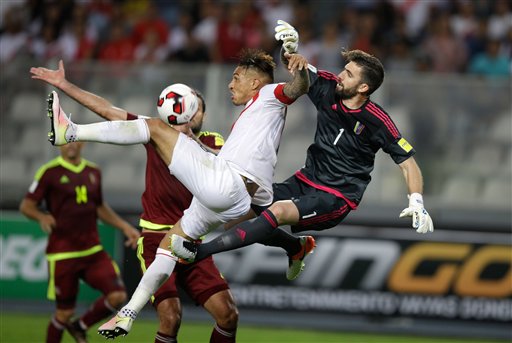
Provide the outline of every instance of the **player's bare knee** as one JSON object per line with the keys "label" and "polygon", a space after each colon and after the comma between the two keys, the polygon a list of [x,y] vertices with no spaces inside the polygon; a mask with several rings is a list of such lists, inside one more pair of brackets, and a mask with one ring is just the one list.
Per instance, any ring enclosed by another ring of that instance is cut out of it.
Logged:
{"label": "player's bare knee", "polygon": [[177,333],[181,324],[181,313],[173,311],[168,311],[164,312],[160,311],[158,313],[161,328],[166,330],[165,331],[169,334],[173,334]]}
{"label": "player's bare knee", "polygon": [[286,216],[286,206],[284,202],[278,201],[271,205],[268,210],[272,213],[279,223],[283,222],[282,221]]}
{"label": "player's bare knee", "polygon": [[107,296],[107,300],[110,306],[114,307],[112,308],[120,309],[124,304],[127,300],[127,295],[125,291],[116,291],[109,293]]}
{"label": "player's bare knee", "polygon": [[222,327],[228,329],[233,329],[237,327],[239,317],[239,313],[237,307],[235,306],[225,306],[222,310],[218,312],[215,318],[217,324]]}
{"label": "player's bare knee", "polygon": [[74,309],[65,310],[57,309],[55,313],[55,317],[59,322],[63,323],[67,323],[71,318],[74,314]]}

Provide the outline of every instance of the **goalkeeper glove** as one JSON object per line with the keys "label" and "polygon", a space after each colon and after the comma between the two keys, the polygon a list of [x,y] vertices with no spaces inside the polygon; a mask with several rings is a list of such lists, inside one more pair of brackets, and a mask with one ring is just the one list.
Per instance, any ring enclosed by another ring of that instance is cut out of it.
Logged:
{"label": "goalkeeper glove", "polygon": [[425,209],[423,203],[423,198],[421,194],[417,193],[413,193],[409,196],[409,206],[402,211],[399,218],[408,217],[412,217],[413,220],[412,225],[416,230],[416,232],[421,233],[433,232],[434,230],[432,219],[428,213]]}
{"label": "goalkeeper glove", "polygon": [[286,52],[291,54],[297,52],[298,48],[299,35],[295,28],[286,22],[282,20],[278,20],[277,23],[278,24],[275,28],[275,39],[283,42],[282,46]]}

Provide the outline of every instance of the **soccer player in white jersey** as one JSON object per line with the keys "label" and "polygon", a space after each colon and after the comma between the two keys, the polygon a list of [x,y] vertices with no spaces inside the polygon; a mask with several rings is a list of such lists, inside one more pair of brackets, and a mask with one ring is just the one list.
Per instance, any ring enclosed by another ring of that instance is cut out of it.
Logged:
{"label": "soccer player in white jersey", "polygon": [[133,321],[152,295],[169,276],[178,260],[177,256],[170,249],[173,234],[192,241],[197,239],[222,223],[239,218],[249,211],[251,203],[258,206],[267,206],[273,201],[272,180],[277,158],[277,151],[285,121],[287,106],[308,91],[309,79],[306,70],[307,60],[299,55],[286,55],[292,79],[286,83],[274,83],[273,75],[275,64],[271,56],[259,50],[245,50],[241,55],[229,86],[232,104],[245,106],[232,128],[231,132],[218,156],[206,152],[195,141],[180,133],[159,119],[141,119],[129,121],[114,121],[83,125],[72,123],[61,109],[55,92],[50,96],[49,113],[52,123],[52,144],[61,145],[74,141],[90,141],[125,145],[152,142],[172,174],[178,178],[195,197],[181,219],[162,240],[155,259],[142,278],[130,301],[113,318],[98,329],[99,333],[109,338],[125,335],[130,331]]}

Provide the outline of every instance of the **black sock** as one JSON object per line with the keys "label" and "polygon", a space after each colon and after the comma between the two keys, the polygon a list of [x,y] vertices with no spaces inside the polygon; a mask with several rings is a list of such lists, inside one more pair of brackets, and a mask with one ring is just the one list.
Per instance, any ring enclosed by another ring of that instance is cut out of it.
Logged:
{"label": "black sock", "polygon": [[196,260],[200,260],[219,252],[232,250],[252,244],[270,238],[278,224],[277,220],[273,214],[267,209],[258,217],[254,219],[240,223],[231,229],[221,234],[221,235],[209,242],[198,245]]}
{"label": "black sock", "polygon": [[299,241],[299,237],[295,236],[280,228],[276,228],[268,239],[263,240],[258,243],[268,246],[279,247],[285,250],[290,257],[298,253],[302,248]]}

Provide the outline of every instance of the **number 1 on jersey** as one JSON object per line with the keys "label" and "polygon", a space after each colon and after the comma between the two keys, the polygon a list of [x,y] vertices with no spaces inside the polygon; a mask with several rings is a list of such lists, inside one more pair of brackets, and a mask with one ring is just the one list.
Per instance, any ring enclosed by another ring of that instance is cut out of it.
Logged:
{"label": "number 1 on jersey", "polygon": [[339,133],[333,143],[333,145],[336,145],[342,134],[343,134],[344,130],[342,127],[340,130],[339,128]]}

